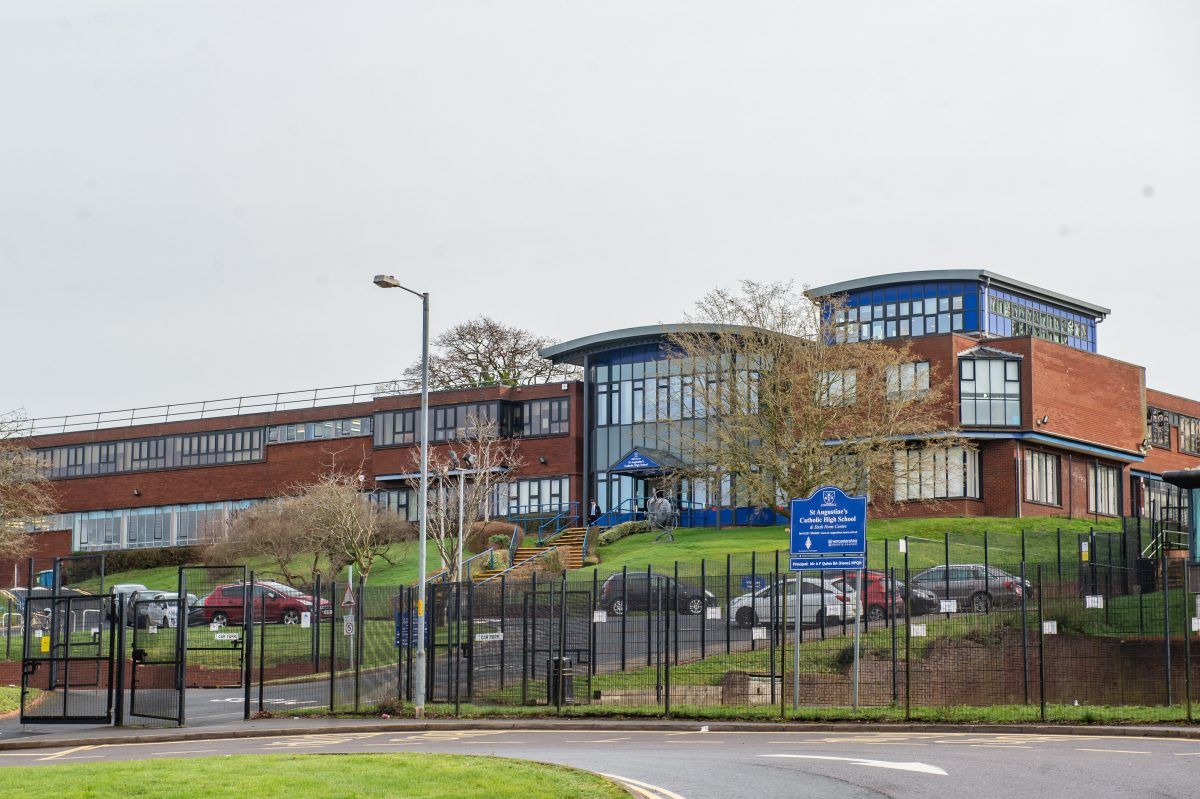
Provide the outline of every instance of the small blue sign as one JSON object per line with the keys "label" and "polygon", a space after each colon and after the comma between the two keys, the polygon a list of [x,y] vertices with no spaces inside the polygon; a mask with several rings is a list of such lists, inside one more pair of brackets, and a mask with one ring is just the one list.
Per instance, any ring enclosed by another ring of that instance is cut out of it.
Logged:
{"label": "small blue sign", "polygon": [[[790,519],[792,570],[799,570],[796,564],[800,559],[810,564],[803,568],[816,569],[865,569],[867,505],[867,498],[850,496],[837,487],[827,486],[819,489],[806,499],[792,499]],[[829,556],[851,556],[857,559],[858,566],[842,565],[846,558],[833,558]],[[837,560],[836,565],[817,565],[824,562]]]}
{"label": "small blue sign", "polygon": [[753,576],[749,575],[741,576],[740,587],[743,592],[757,591],[767,586],[768,579],[766,575],[759,575]]}
{"label": "small blue sign", "polygon": [[[395,613],[395,646],[402,648],[416,648],[417,642],[418,623],[416,621],[416,612],[411,610],[409,614]],[[429,617],[426,615],[426,641],[429,642]]]}
{"label": "small blue sign", "polygon": [[622,472],[660,469],[661,465],[635,449],[624,458],[620,463],[610,468],[611,472]]}
{"label": "small blue sign", "polygon": [[812,557],[792,556],[789,562],[790,571],[822,570],[843,571],[860,571],[866,568],[866,556],[838,556]]}

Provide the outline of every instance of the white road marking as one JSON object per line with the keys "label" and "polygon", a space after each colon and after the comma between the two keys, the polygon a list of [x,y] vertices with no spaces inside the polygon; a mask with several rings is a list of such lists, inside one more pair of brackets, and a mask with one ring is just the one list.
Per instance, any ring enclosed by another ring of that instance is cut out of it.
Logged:
{"label": "white road marking", "polygon": [[565,743],[614,743],[629,740],[629,737],[623,737],[619,738],[604,739],[590,740],[566,740]]}
{"label": "white road marking", "polygon": [[918,762],[900,762],[873,760],[864,758],[790,754],[762,754],[761,757],[804,759],[847,762],[855,765],[915,772],[944,776],[948,776],[947,772],[936,766]]}
{"label": "white road marking", "polygon": [[603,777],[622,783],[648,799],[685,799],[681,795],[661,787],[630,778],[616,775],[601,773]]}
{"label": "white road marking", "polygon": [[1148,751],[1134,750],[1101,749],[1083,748],[1076,748],[1075,751],[1079,751],[1103,753],[1143,754],[1152,754]]}

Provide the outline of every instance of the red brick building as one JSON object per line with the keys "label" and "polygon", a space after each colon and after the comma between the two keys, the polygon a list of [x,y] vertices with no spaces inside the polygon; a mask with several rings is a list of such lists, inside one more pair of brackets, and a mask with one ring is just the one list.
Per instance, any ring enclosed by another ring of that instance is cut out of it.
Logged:
{"label": "red brick building", "polygon": [[[946,429],[957,429],[974,446],[920,455],[916,479],[897,480],[893,514],[904,516],[1118,516],[1140,514],[1187,520],[1186,495],[1162,482],[1164,471],[1200,466],[1200,403],[1146,388],[1145,368],[1098,354],[1097,329],[1108,309],[980,270],[897,273],[812,289],[813,298],[846,297],[835,321],[839,340],[905,340],[915,357],[896,378],[913,387],[949,383]],[[365,489],[409,519],[416,519],[415,466],[418,396],[358,387],[36,422],[31,444],[41,453],[58,494],[60,514],[52,526],[71,532],[52,540],[80,551],[195,544],[234,510],[312,479],[336,464],[362,472]],[[470,413],[496,420],[503,434],[519,438],[524,465],[495,496],[493,512],[502,515],[578,513],[593,499],[610,515],[639,507],[654,481],[644,462],[636,473],[620,467],[637,448],[661,447],[661,423],[678,417],[678,372],[663,345],[667,327],[652,326],[601,333],[550,347],[542,356],[583,367],[583,381],[520,387],[491,387],[431,394],[430,436],[435,448],[449,448]],[[730,518],[749,519],[751,509],[736,509],[735,487],[684,482],[675,499],[687,507],[724,508]]]}

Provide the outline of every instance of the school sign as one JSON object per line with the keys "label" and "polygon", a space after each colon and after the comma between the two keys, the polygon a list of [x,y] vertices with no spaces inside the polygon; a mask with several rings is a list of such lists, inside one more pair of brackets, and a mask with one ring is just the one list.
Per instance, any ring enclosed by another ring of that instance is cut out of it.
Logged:
{"label": "school sign", "polygon": [[826,486],[815,491],[809,498],[791,500],[791,522],[790,570],[794,571],[811,570],[861,570],[866,568],[866,537],[867,501],[865,497],[849,496],[838,487]]}

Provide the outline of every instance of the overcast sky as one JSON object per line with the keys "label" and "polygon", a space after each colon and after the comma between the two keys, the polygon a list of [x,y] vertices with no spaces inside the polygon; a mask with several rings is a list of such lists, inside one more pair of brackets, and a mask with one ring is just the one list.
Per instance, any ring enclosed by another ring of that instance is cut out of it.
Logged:
{"label": "overcast sky", "polygon": [[675,320],[707,289],[743,278],[822,283],[905,269],[981,267],[1113,308],[1098,334],[1102,353],[1148,366],[1150,386],[1200,398],[1200,359],[1192,353],[1200,307],[1200,2],[761,2],[387,1],[5,0],[0,5],[0,410],[23,408],[37,416],[378,380],[397,375],[419,351],[419,303],[405,294],[373,288],[372,274],[389,271],[432,294],[434,331],[481,312],[562,340],[613,328]]}

